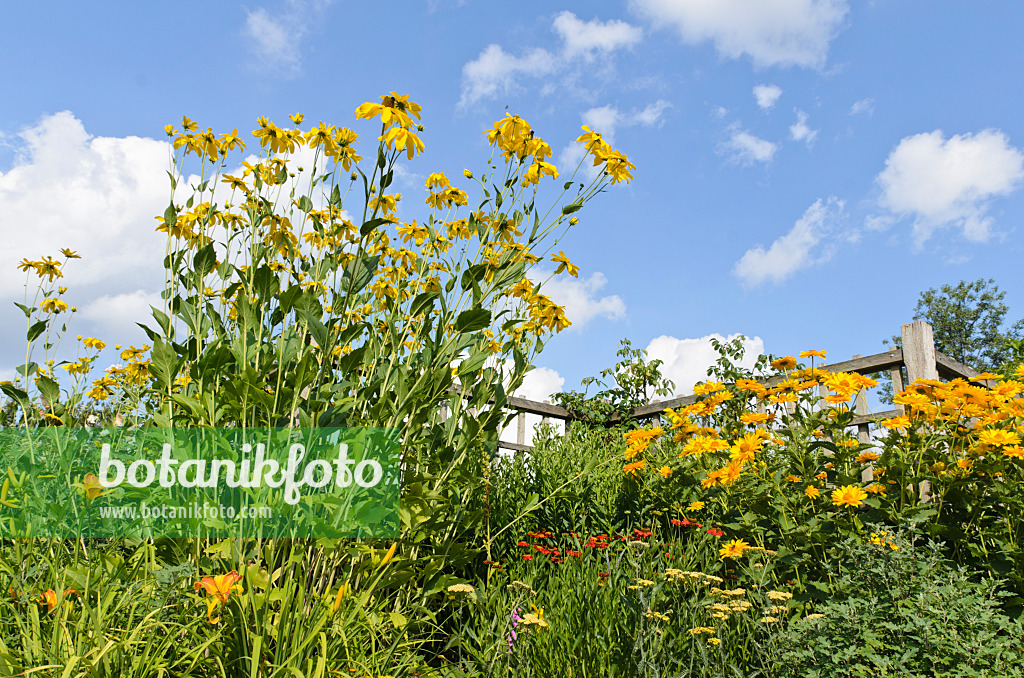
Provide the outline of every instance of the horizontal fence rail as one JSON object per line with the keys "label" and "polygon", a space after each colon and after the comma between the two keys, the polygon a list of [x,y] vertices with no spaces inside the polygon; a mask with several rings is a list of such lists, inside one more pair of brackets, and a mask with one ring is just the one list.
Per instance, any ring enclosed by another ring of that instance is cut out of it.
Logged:
{"label": "horizontal fence rail", "polygon": [[[849,360],[830,364],[817,365],[816,369],[832,372],[852,372],[862,374],[889,372],[892,379],[894,394],[904,388],[904,369],[910,383],[919,379],[970,379],[980,374],[973,369],[936,350],[932,326],[922,321],[915,321],[901,326],[901,347],[866,356],[856,355]],[[516,442],[499,441],[499,447],[515,451],[531,451],[533,446],[526,444],[526,414],[540,415],[543,423],[553,420],[562,420],[567,426],[576,418],[570,410],[553,404],[513,397],[509,398],[508,409],[516,411]],[[894,409],[873,413],[869,412],[866,395],[862,390],[855,399],[855,416],[850,425],[857,428],[860,442],[867,442],[870,437],[869,425],[873,422],[901,415],[905,410],[899,405]],[[698,401],[698,395],[689,395],[656,402],[636,408],[624,416],[613,415],[611,421],[623,421],[659,419],[665,410],[685,407]],[[769,388],[782,381],[785,377],[778,376],[759,380]],[[981,380],[980,384],[991,388],[995,382]]]}

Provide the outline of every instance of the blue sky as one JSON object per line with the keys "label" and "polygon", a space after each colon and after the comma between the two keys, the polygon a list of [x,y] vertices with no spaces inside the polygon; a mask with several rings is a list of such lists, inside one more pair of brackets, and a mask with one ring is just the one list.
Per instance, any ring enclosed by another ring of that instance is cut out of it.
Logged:
{"label": "blue sky", "polygon": [[128,344],[133,324],[159,289],[161,278],[152,216],[162,213],[168,194],[163,126],[186,115],[217,131],[252,130],[259,115],[284,123],[288,113],[303,112],[307,120],[352,125],[355,106],[394,89],[423,105],[427,152],[406,166],[397,190],[418,196],[426,173],[480,167],[488,153],[481,131],[508,110],[525,117],[560,155],[588,122],[637,164],[632,183],[616,187],[590,204],[561,246],[583,270],[580,280],[551,290],[575,324],[548,344],[527,394],[538,398],[611,365],[622,336],[664,360],[683,392],[710,359],[708,336],[746,334],[754,348],[777,354],[824,348],[832,361],[882,350],[881,342],[910,320],[919,291],[963,279],[993,277],[1007,293],[1011,321],[1024,315],[1020,227],[1024,210],[1024,119],[1021,115],[1024,4],[904,0],[641,0],[595,3],[444,1],[380,4],[296,0],[291,2],[7,4],[0,36],[4,90],[0,103],[0,298],[6,308],[0,337],[0,364],[14,367],[23,351],[21,315],[10,303],[23,293],[15,262],[70,246],[85,255],[67,275],[80,311],[72,331]]}

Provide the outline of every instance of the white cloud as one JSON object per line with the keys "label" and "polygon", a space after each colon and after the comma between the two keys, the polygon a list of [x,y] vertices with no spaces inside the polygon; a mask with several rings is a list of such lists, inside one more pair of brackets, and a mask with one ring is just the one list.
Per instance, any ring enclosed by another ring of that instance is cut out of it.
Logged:
{"label": "white cloud", "polygon": [[[508,95],[520,89],[520,79],[549,76],[565,70],[574,63],[592,61],[598,54],[606,56],[620,49],[632,47],[642,39],[642,29],[618,20],[600,21],[596,19],[586,22],[579,19],[571,12],[563,11],[553,20],[553,30],[561,39],[560,49],[554,52],[541,48],[528,49],[519,56],[506,52],[497,44],[488,45],[476,59],[464,64],[462,71],[462,88],[459,107],[464,108],[484,99],[492,98],[500,94]],[[555,91],[549,82],[545,91]]]}
{"label": "white cloud", "polygon": [[768,110],[772,108],[782,94],[782,89],[775,85],[762,85],[756,85],[753,89],[753,94],[756,100],[757,104],[761,109]]}
{"label": "white cloud", "polygon": [[571,11],[563,11],[555,18],[553,27],[563,40],[563,56],[570,59],[580,56],[586,59],[592,59],[595,52],[609,53],[617,49],[632,47],[642,40],[642,29],[618,20],[611,20],[604,22],[594,19],[588,22],[581,21]]}
{"label": "white cloud", "polygon": [[106,339],[110,343],[133,344],[138,345],[148,341],[146,333],[135,324],[140,322],[154,329],[158,328],[152,317],[151,306],[162,310],[164,303],[158,293],[138,290],[133,292],[113,295],[104,295],[87,304],[81,311],[81,317],[92,325],[90,334]]}
{"label": "white cloud", "polygon": [[875,106],[875,100],[872,98],[866,98],[857,101],[852,105],[848,115],[858,115],[863,113],[869,116],[873,114]]}
{"label": "white cloud", "polygon": [[551,73],[556,67],[554,56],[542,49],[535,49],[520,57],[507,53],[498,44],[490,44],[477,59],[464,65],[462,91],[459,107],[464,107],[486,98],[490,98],[498,94],[508,94],[518,89],[518,78],[522,75],[537,77]]}
{"label": "white cloud", "polygon": [[717,51],[726,58],[736,59],[745,54],[750,56],[756,66],[798,66],[818,68],[825,63],[830,42],[836,35],[848,10],[847,0],[632,0],[632,6],[659,26],[667,26],[677,29],[686,43],[697,44],[709,40],[713,42]]}
{"label": "white cloud", "polygon": [[796,141],[804,141],[808,146],[812,145],[819,131],[811,129],[807,124],[809,117],[803,110],[796,110],[797,122],[790,126],[790,130],[791,138]]}
{"label": "white cloud", "polygon": [[1024,176],[1024,153],[1010,145],[1008,137],[999,130],[988,129],[974,134],[955,135],[946,140],[940,130],[903,138],[888,157],[885,169],[875,178],[881,189],[879,204],[897,216],[914,218],[913,231],[915,245],[920,246],[938,229],[949,226],[959,227],[968,240],[982,242],[989,238],[992,219],[986,215],[990,199],[1009,194],[1018,188]]}
{"label": "white cloud", "polygon": [[844,203],[833,196],[826,201],[818,200],[810,206],[787,234],[776,239],[767,250],[761,244],[749,249],[734,266],[733,272],[748,288],[767,282],[779,283],[804,268],[827,261],[832,255],[830,241],[825,240],[832,234],[836,223],[843,211]]}
{"label": "white cloud", "polygon": [[551,395],[562,391],[565,380],[556,370],[545,367],[537,367],[526,374],[522,385],[515,392],[516,396],[535,401],[542,402],[550,401]]}
{"label": "white cloud", "polygon": [[265,65],[271,65],[288,75],[294,75],[299,72],[301,61],[298,48],[303,32],[302,27],[293,25],[284,17],[275,17],[261,7],[254,12],[248,14],[245,26],[245,35],[249,39],[251,48],[261,59]]}
{"label": "white cloud", "polygon": [[749,165],[755,162],[767,163],[772,160],[778,148],[777,144],[761,139],[738,127],[733,124],[729,140],[720,145],[719,151],[728,154],[733,161],[743,165]]}
{"label": "white cloud", "polygon": [[259,61],[260,68],[264,70],[271,69],[281,76],[288,78],[298,76],[302,72],[301,46],[310,26],[319,24],[322,10],[334,0],[289,0],[284,11],[273,14],[262,7],[252,12],[246,11],[246,20],[243,32],[251,50]]}
{"label": "white cloud", "polygon": [[66,110],[43,118],[39,123],[18,133],[22,143],[11,169],[0,175],[0,223],[4,224],[4,245],[0,250],[0,297],[9,298],[20,293],[25,277],[14,265],[23,257],[34,259],[42,255],[58,256],[57,248],[75,249],[83,258],[68,264],[69,301],[73,301],[76,285],[114,283],[126,279],[150,279],[157,284],[163,279],[158,256],[154,258],[150,253],[162,253],[166,236],[155,231],[154,215],[162,214],[170,199],[170,189],[167,174],[169,145],[163,141],[134,137],[117,138],[89,136],[81,122]]}
{"label": "white cloud", "polygon": [[596,272],[587,277],[574,278],[562,274],[549,280],[550,271],[534,270],[528,274],[533,281],[543,282],[542,292],[547,295],[556,303],[564,307],[566,316],[572,324],[570,329],[579,330],[592,320],[599,317],[614,320],[624,318],[626,309],[624,301],[617,295],[599,296],[600,291],[607,283],[606,277],[601,272]]}
{"label": "white cloud", "polygon": [[[648,360],[658,359],[664,361],[660,369],[663,376],[671,380],[674,384],[675,395],[685,395],[691,393],[695,383],[708,380],[707,371],[719,357],[710,340],[715,339],[723,342],[735,340],[739,335],[733,334],[726,337],[716,333],[699,338],[680,339],[665,335],[653,339],[646,348]],[[748,368],[752,368],[758,356],[764,352],[763,340],[758,337],[743,339],[743,344],[746,350],[743,359],[737,365]]]}

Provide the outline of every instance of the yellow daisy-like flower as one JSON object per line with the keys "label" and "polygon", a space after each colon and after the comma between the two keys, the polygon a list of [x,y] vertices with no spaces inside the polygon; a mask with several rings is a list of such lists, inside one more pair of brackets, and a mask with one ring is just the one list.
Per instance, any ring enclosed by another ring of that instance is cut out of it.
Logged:
{"label": "yellow daisy-like flower", "polygon": [[997,447],[1016,445],[1020,444],[1020,439],[1019,435],[1013,432],[1000,429],[991,429],[982,431],[978,434],[978,441],[980,444]]}
{"label": "yellow daisy-like flower", "polygon": [[705,507],[705,503],[701,501],[695,501],[690,503],[687,507],[686,511],[699,511]]}
{"label": "yellow daisy-like flower", "polygon": [[672,474],[673,470],[668,466],[664,466],[659,469],[659,473],[665,478]]}
{"label": "yellow daisy-like flower", "polygon": [[745,549],[751,548],[751,545],[742,539],[733,539],[723,545],[719,552],[722,559],[740,557]]}
{"label": "yellow daisy-like flower", "polygon": [[867,493],[862,489],[853,485],[847,485],[833,491],[832,496],[832,501],[835,506],[843,506],[856,507],[860,506],[867,497]]}
{"label": "yellow daisy-like flower", "polygon": [[795,358],[791,356],[786,356],[773,360],[771,363],[772,368],[779,370],[787,370],[795,368],[797,363]]}
{"label": "yellow daisy-like flower", "polygon": [[826,358],[826,352],[821,350],[807,350],[809,351],[803,351],[798,355],[802,358],[813,357]]}
{"label": "yellow daisy-like flower", "polygon": [[804,492],[807,497],[811,499],[816,499],[820,497],[820,491],[817,487],[813,486],[806,487]]}

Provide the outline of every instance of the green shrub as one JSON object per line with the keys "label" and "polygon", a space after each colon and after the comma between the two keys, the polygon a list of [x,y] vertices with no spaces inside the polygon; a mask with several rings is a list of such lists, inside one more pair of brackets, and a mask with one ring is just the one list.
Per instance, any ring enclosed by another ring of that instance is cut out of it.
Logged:
{"label": "green shrub", "polygon": [[813,613],[791,625],[782,638],[782,675],[805,678],[822,677],[912,676],[933,677],[1020,676],[1022,630],[1020,621],[1013,622],[999,610],[999,599],[1004,596],[995,580],[978,581],[966,568],[956,568],[941,555],[942,545],[932,541],[922,542],[876,528],[867,544],[846,539],[834,567],[837,594]]}

